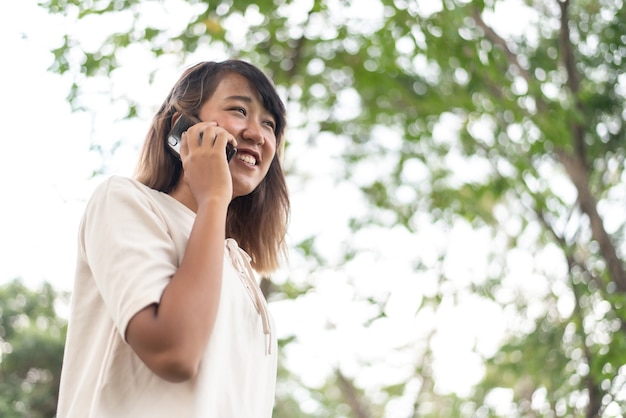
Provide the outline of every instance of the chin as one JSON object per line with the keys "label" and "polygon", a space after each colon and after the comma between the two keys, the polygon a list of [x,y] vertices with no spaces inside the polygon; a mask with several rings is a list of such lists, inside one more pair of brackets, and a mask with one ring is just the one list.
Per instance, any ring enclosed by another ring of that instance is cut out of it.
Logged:
{"label": "chin", "polygon": [[261,182],[249,181],[252,179],[248,178],[241,179],[236,176],[233,176],[233,197],[238,197],[247,195],[253,192],[258,186]]}
{"label": "chin", "polygon": [[250,194],[255,190],[256,186],[255,187],[247,186],[240,186],[238,187],[234,187],[233,194],[233,198],[245,196]]}

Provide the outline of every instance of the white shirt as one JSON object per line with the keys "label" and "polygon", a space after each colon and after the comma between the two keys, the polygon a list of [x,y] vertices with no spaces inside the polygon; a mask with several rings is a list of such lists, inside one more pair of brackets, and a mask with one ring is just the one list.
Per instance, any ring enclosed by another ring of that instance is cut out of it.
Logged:
{"label": "white shirt", "polygon": [[113,176],[98,187],[87,206],[80,228],[76,274],[61,380],[58,418],[82,418],[164,417],[271,418],[274,401],[277,363],[277,346],[271,318],[246,254],[232,239],[226,239],[222,286],[217,317],[198,375],[193,379],[180,383],[171,383],[160,378],[147,368],[124,339],[126,328],[131,318],[142,309],[159,301],[163,292],[181,261],[196,214],[173,198],[128,178]]}

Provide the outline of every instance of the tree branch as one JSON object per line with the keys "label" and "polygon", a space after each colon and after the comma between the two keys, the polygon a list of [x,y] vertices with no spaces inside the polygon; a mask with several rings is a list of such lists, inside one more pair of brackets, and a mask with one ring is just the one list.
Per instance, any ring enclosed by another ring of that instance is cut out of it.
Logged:
{"label": "tree branch", "polygon": [[[577,259],[571,250],[571,245],[566,242],[565,238],[557,233],[552,225],[547,220],[542,211],[536,209],[535,213],[539,221],[543,226],[552,236],[561,248],[566,258],[568,265],[569,272],[573,271],[573,267],[575,266],[581,269],[581,271],[589,275],[590,282],[592,282],[603,292],[606,300],[606,294],[608,293],[602,279],[589,270],[584,260]],[[622,332],[626,333],[626,321],[620,317],[619,319]],[[614,305],[613,309],[617,309]],[[574,284],[572,281],[572,287]]]}
{"label": "tree branch", "polygon": [[620,259],[608,233],[605,228],[603,221],[597,210],[597,203],[590,190],[587,178],[587,171],[583,161],[576,156],[571,155],[557,148],[556,153],[560,161],[577,190],[578,196],[578,203],[582,211],[589,219],[593,239],[598,243],[602,255],[605,260],[610,277],[617,287],[619,291],[626,293],[626,273]]}
{"label": "tree branch", "polygon": [[[580,89],[580,77],[576,65],[576,60],[570,37],[569,26],[569,0],[557,0],[561,13],[560,20],[559,47],[564,67],[567,73],[567,85],[573,96],[576,102],[576,108],[583,116],[585,113],[585,109],[578,96]],[[585,169],[588,169],[586,158],[586,147],[584,139],[584,128],[583,124],[573,121],[570,125],[574,146],[575,152],[579,159],[584,162]]]}
{"label": "tree branch", "polygon": [[475,8],[473,10],[472,16],[477,25],[484,31],[486,37],[500,49],[504,52],[508,62],[516,68],[529,85],[532,81],[532,76],[521,64],[516,54],[509,49],[504,38],[497,34],[483,19],[479,9]]}
{"label": "tree branch", "polygon": [[568,79],[567,82],[568,86],[573,93],[578,93],[580,88],[580,82],[578,72],[576,66],[576,62],[570,39],[569,28],[569,0],[557,0],[561,12],[560,21],[559,44],[562,60],[568,75]]}
{"label": "tree branch", "polygon": [[[597,203],[589,188],[588,177],[588,169],[586,159],[586,150],[584,142],[584,126],[573,121],[570,126],[575,152],[573,156],[561,149],[556,150],[557,158],[564,167],[578,194],[578,203],[583,213],[589,217],[593,239],[599,244],[602,256],[606,262],[611,279],[620,291],[626,293],[626,272],[608,233],[597,210]],[[559,38],[561,53],[564,65],[568,75],[568,87],[576,97],[579,92],[580,84],[569,34],[569,19],[568,14],[569,0],[558,1],[561,11],[561,25]],[[503,50],[510,64],[517,68],[524,79],[531,81],[531,75],[521,66],[517,57],[506,45],[506,41],[484,22],[479,10],[475,9],[473,13],[473,18],[489,40]],[[577,108],[584,115],[584,108],[577,98]],[[539,109],[543,103],[538,98],[537,103]]]}
{"label": "tree branch", "polygon": [[[574,267],[577,263],[571,255],[566,255],[568,262],[568,268],[570,277],[571,287],[575,300],[575,314],[578,318],[581,337],[581,342],[586,362],[590,369],[594,359],[593,354],[587,342],[588,336],[582,325],[584,322],[584,313],[582,312],[581,297],[577,289],[576,283],[573,278],[573,271]],[[589,401],[586,412],[586,418],[596,418],[600,409],[602,404],[601,399],[601,390],[598,386],[598,383],[593,373],[589,373],[584,377],[585,387],[588,392]]]}
{"label": "tree branch", "polygon": [[340,370],[336,370],[336,376],[338,380],[341,391],[343,394],[345,399],[349,405],[356,418],[371,418],[371,416],[367,410],[368,409],[362,402],[352,381],[348,380],[341,372]]}
{"label": "tree branch", "polygon": [[[557,155],[578,192],[578,202],[583,213],[587,215],[590,221],[593,239],[598,242],[602,255],[606,262],[610,276],[620,291],[626,293],[626,274],[621,261],[599,214],[597,210],[597,203],[589,188],[588,179],[588,168],[586,158],[586,149],[584,141],[584,125],[573,121],[570,126],[572,134],[575,153],[571,155],[564,151],[557,149]],[[569,0],[558,0],[561,13],[560,20],[561,24],[559,38],[562,60],[568,75],[567,85],[576,99],[578,110],[584,115],[584,108],[578,97],[580,83],[573,50],[569,34]]]}
{"label": "tree branch", "polygon": [[[555,231],[553,227],[545,217],[542,211],[535,210],[539,220],[552,235],[562,248],[567,262],[570,281],[570,287],[573,293],[575,301],[574,314],[578,317],[578,321],[580,325],[581,342],[585,358],[590,369],[593,359],[593,354],[587,343],[588,336],[582,325],[584,322],[584,313],[582,312],[581,297],[578,291],[577,286],[573,277],[574,273],[575,267],[579,267],[590,275],[591,281],[600,282],[595,275],[588,271],[584,263],[577,260],[575,256],[571,252],[565,239]],[[591,372],[584,377],[585,386],[588,392],[589,399],[589,403],[587,407],[586,418],[594,418],[598,416],[598,412],[602,405],[601,399],[602,393],[597,381]]]}

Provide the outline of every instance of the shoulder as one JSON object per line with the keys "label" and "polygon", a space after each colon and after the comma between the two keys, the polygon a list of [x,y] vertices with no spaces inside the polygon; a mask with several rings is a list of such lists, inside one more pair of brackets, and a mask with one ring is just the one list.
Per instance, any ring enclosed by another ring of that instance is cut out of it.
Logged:
{"label": "shoulder", "polygon": [[132,178],[117,175],[113,175],[102,182],[97,186],[87,206],[87,212],[110,213],[112,217],[127,213],[133,213],[137,216],[144,216],[143,214],[149,213],[163,220],[174,219],[181,217],[195,219],[195,213],[168,194],[152,188]]}
{"label": "shoulder", "polygon": [[114,175],[109,177],[96,186],[91,198],[93,202],[128,200],[134,201],[143,200],[155,200],[161,193],[131,178],[118,175]]}
{"label": "shoulder", "polygon": [[131,178],[117,175],[113,175],[100,182],[95,188],[85,208],[85,218],[94,217],[98,218],[110,216],[115,217],[127,212],[142,212],[148,209],[155,207],[155,196],[152,192],[160,193],[153,190]]}
{"label": "shoulder", "polygon": [[117,221],[127,218],[148,222],[148,218],[153,218],[161,224],[181,218],[194,220],[195,215],[191,210],[167,194],[151,188],[136,180],[128,177],[115,175],[106,179],[96,187],[86,208],[85,216],[100,219],[108,217]]}
{"label": "shoulder", "polygon": [[102,194],[119,192],[122,193],[126,192],[133,193],[140,192],[145,193],[149,192],[150,188],[131,178],[119,175],[112,175],[100,183],[96,188],[94,194]]}

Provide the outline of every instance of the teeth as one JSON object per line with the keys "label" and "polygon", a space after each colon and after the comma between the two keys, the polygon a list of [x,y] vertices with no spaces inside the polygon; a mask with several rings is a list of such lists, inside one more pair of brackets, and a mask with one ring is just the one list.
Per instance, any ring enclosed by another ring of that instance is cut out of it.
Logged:
{"label": "teeth", "polygon": [[238,159],[243,161],[247,163],[252,165],[256,165],[256,159],[252,156],[248,154],[241,153],[237,153],[236,156]]}

